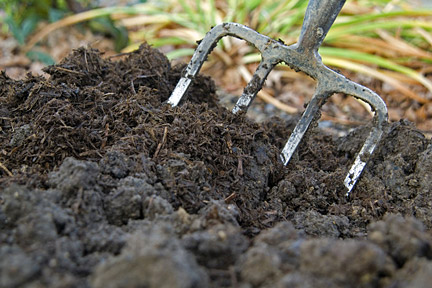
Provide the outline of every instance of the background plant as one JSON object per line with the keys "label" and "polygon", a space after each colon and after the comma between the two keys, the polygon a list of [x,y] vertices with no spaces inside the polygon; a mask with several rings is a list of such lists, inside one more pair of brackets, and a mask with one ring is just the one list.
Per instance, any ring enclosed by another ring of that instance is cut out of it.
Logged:
{"label": "background plant", "polygon": [[[19,1],[15,0],[0,0],[0,9],[4,11],[2,22],[7,25],[1,27],[4,31],[7,28],[20,45],[24,46],[30,37],[37,29],[39,24],[44,23],[54,23],[70,15],[84,12],[84,11],[93,9],[89,0],[23,0]],[[114,23],[109,15],[94,18],[81,25],[81,29],[90,29],[95,32],[105,34],[115,40],[115,46],[118,51],[128,45],[127,31],[121,26]],[[53,64],[54,60],[48,54],[35,50],[28,49],[27,56],[34,60],[38,60],[48,64]]]}

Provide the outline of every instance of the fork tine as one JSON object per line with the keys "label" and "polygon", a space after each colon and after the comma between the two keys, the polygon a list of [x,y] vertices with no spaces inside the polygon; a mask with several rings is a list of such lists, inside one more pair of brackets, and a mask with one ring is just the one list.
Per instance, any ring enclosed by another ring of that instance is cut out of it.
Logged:
{"label": "fork tine", "polygon": [[295,151],[297,147],[301,141],[308,128],[314,117],[317,113],[328,97],[327,95],[320,95],[316,93],[312,98],[307,107],[300,120],[297,124],[292,133],[290,137],[286,143],[280,155],[281,160],[285,166],[288,164]]}
{"label": "fork tine", "polygon": [[287,165],[308,128],[313,118],[327,99],[335,92],[341,92],[367,102],[371,106],[375,112],[372,129],[369,134],[348,173],[343,183],[347,189],[346,196],[348,197],[362,173],[371,155],[378,144],[383,133],[383,127],[388,119],[387,109],[383,100],[375,93],[369,89],[363,86],[353,82],[329,69],[325,68],[326,71],[324,79],[319,79],[318,85],[315,93],[301,118],[284,147],[280,156],[284,165]]}
{"label": "fork tine", "polygon": [[258,67],[252,78],[247,85],[244,90],[241,97],[238,100],[235,106],[232,111],[235,114],[241,111],[246,111],[258,93],[261,89],[268,75],[275,66],[275,62],[267,60],[263,58]]}
{"label": "fork tine", "polygon": [[[255,46],[258,50],[263,51],[269,50],[268,43],[273,43],[272,39],[253,30],[246,26],[235,23],[224,23],[216,26],[209,31],[202,40],[196,49],[180,80],[177,84],[169,99],[168,98],[167,103],[174,107],[178,105],[182,98],[186,93],[193,80],[200,70],[208,55],[217,44],[217,43],[221,38],[230,35],[245,40]],[[266,76],[277,62],[267,61],[268,68],[262,67],[259,71],[262,81],[259,82],[262,86]],[[256,92],[251,98],[247,107],[256,95]]]}
{"label": "fork tine", "polygon": [[360,99],[368,103],[372,107],[375,112],[373,123],[374,125],[371,130],[355,160],[349,171],[349,172],[344,181],[344,183],[348,190],[346,196],[348,197],[359,178],[363,170],[374,150],[378,144],[382,136],[385,123],[388,121],[388,114],[386,105],[382,98],[371,90],[363,86],[353,82],[345,78],[342,78],[346,83],[340,84],[339,91]]}
{"label": "fork tine", "polygon": [[346,197],[349,197],[351,192],[361,175],[369,159],[380,140],[383,133],[382,128],[373,127],[361,149],[357,156],[346,177],[344,180],[344,184],[347,189]]}
{"label": "fork tine", "polygon": [[316,91],[300,120],[284,147],[280,156],[283,163],[287,165],[317,112],[329,97],[335,93],[341,92],[366,101],[376,112],[374,118],[374,125],[370,133],[357,156],[344,181],[347,191],[346,196],[349,196],[354,186],[358,180],[367,162],[383,134],[383,126],[387,121],[387,109],[383,100],[376,94],[370,90],[349,80],[325,66],[322,62],[318,50],[327,33],[346,0],[310,0],[307,9],[298,43],[288,46],[259,33],[243,25],[235,23],[226,23],[215,26],[206,35],[197,48],[183,75],[167,102],[173,106],[178,105],[194,78],[198,73],[210,52],[221,38],[228,35],[243,39],[252,44],[261,52],[262,60],[254,74],[252,79],[245,88],[242,95],[237,102],[232,112],[246,111],[258,92],[262,87],[268,75],[277,63],[284,62],[296,71],[302,71],[317,81]]}

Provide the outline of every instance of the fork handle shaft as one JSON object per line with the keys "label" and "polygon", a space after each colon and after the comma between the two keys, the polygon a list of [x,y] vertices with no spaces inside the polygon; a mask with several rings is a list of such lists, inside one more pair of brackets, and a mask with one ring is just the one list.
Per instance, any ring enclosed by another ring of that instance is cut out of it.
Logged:
{"label": "fork handle shaft", "polygon": [[310,53],[316,52],[322,43],[332,25],[343,6],[346,0],[310,0],[306,11],[304,21],[302,27],[297,49],[299,52]]}

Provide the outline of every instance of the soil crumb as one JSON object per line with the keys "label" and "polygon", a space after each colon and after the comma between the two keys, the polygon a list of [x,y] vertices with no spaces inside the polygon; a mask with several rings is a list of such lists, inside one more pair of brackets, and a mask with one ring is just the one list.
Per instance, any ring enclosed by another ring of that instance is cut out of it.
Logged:
{"label": "soil crumb", "polygon": [[310,129],[289,165],[285,168],[279,161],[279,153],[296,123],[274,117],[259,124],[243,115],[234,115],[218,103],[213,80],[199,75],[189,90],[187,99],[178,107],[173,108],[165,103],[180,77],[184,66],[172,66],[163,54],[145,44],[136,51],[121,57],[104,58],[103,53],[91,48],[79,48],[58,64],[45,68],[50,78],[29,75],[23,80],[12,80],[3,72],[0,79],[0,287],[426,287],[430,285],[432,266],[432,144],[413,125],[403,120],[388,125],[382,140],[349,199],[345,197],[343,180],[369,130],[361,126],[342,138],[335,138],[316,127]]}

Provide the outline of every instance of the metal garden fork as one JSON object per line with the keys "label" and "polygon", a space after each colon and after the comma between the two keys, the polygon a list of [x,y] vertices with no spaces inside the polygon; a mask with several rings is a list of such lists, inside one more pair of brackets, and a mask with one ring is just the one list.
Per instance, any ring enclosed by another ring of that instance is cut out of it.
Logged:
{"label": "metal garden fork", "polygon": [[302,71],[317,81],[316,90],[306,109],[283,149],[280,156],[283,164],[287,165],[314,117],[327,99],[335,93],[344,93],[367,102],[375,112],[372,129],[356,158],[343,183],[347,189],[346,196],[348,197],[360,176],[367,162],[381,138],[383,131],[383,126],[387,121],[387,109],[385,103],[376,93],[365,87],[351,81],[325,66],[322,62],[318,50],[329,30],[346,0],[310,0],[306,12],[298,43],[289,46],[259,33],[243,25],[235,23],[226,23],[218,25],[211,29],[200,43],[184,73],[167,102],[173,106],[177,105],[185,94],[193,79],[197,75],[208,55],[222,37],[231,36],[245,40],[253,45],[261,52],[262,60],[252,78],[245,88],[242,95],[231,112],[246,111],[264,83],[267,76],[276,65],[283,62],[296,71]]}

